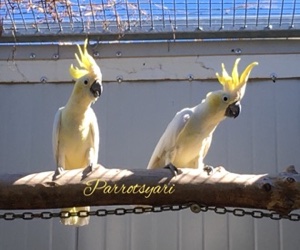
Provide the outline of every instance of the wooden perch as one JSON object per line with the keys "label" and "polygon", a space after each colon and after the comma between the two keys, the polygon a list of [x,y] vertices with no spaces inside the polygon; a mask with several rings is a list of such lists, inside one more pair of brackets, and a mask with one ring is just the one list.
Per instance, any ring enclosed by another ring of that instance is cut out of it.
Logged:
{"label": "wooden perch", "polygon": [[0,175],[0,209],[43,209],[90,205],[91,206],[114,205],[175,205],[191,202],[212,206],[252,208],[273,210],[282,214],[287,214],[293,210],[300,208],[300,176],[291,165],[286,171],[275,176],[266,174],[258,175],[241,175],[228,172],[222,167],[215,168],[214,172],[210,175],[205,172],[189,169],[182,169],[178,175],[174,177],[168,169],[152,170],[133,170],[107,169],[99,165],[88,177],[82,178],[82,170],[76,170],[66,171],[58,180],[52,181],[53,171],[29,174]]}

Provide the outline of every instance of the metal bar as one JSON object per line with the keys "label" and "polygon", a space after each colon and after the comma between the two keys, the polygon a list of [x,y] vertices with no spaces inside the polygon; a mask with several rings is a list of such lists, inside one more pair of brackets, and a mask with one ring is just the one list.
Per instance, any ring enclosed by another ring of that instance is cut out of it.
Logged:
{"label": "metal bar", "polygon": [[125,4],[127,16],[127,20],[128,24],[127,30],[130,30],[131,28],[130,18],[128,6],[128,0],[126,0]]}
{"label": "metal bar", "polygon": [[153,14],[152,5],[152,1],[150,0],[149,3],[150,15],[151,29],[152,30],[156,29],[155,28],[154,25]]}
{"label": "metal bar", "polygon": [[209,3],[209,27],[213,26],[212,25],[212,2],[211,1],[213,0],[210,0]]}
{"label": "metal bar", "polygon": [[103,1],[104,0],[100,1],[102,2],[102,6],[103,12],[104,21],[106,24],[105,23],[104,28],[105,30],[108,29],[108,25],[109,26],[107,21],[106,14],[106,10],[105,5]]}
{"label": "metal bar", "polygon": [[59,13],[57,9],[56,1],[53,1],[54,8],[56,16],[56,19],[59,26],[60,32],[64,31],[63,30],[60,19],[60,17]]}
{"label": "metal bar", "polygon": [[248,27],[247,26],[247,22],[248,10],[248,0],[246,0],[245,3],[245,13],[244,24],[244,28]]}
{"label": "metal bar", "polygon": [[[4,0],[8,15],[12,23],[13,27],[13,31],[16,31],[17,30],[15,22],[13,17],[12,16],[10,11],[9,10],[8,3],[7,5],[7,0]],[[8,0],[10,7],[13,9],[9,0]]]}
{"label": "metal bar", "polygon": [[85,27],[84,23],[83,16],[80,3],[80,0],[77,0],[78,5],[78,9],[79,13],[82,26],[83,31],[85,31]]}
{"label": "metal bar", "polygon": [[177,22],[176,17],[177,13],[175,12],[177,12],[176,7],[176,0],[173,0],[174,12],[174,27],[173,27],[175,31],[177,28]]}
{"label": "metal bar", "polygon": [[24,16],[23,15],[22,10],[21,10],[19,2],[17,2],[18,9],[19,9],[23,24],[26,31],[28,30],[27,27]]}
{"label": "metal bar", "polygon": [[118,13],[117,6],[116,8],[116,3],[114,2],[113,1],[112,5],[115,18],[117,30],[120,31],[122,30],[122,25],[120,15]]}
{"label": "metal bar", "polygon": [[[213,39],[250,38],[273,38],[300,37],[300,29],[293,28],[295,29],[269,30],[249,30],[251,29],[243,30],[232,30],[214,31],[210,31],[204,30],[200,32],[188,31],[184,31],[176,30],[176,40],[185,39],[185,40],[192,39]],[[169,31],[162,31],[160,32],[129,32],[124,36],[120,37],[119,34],[111,32],[105,32],[101,33],[97,32],[90,32],[88,35],[90,39],[105,41],[119,40],[120,42],[125,41],[160,40],[161,41],[170,40],[174,39],[174,33]],[[55,33],[48,34],[44,34],[40,33],[39,35],[34,37],[34,42],[55,42],[64,41],[68,42],[80,40],[84,40],[86,38],[87,34],[80,32],[75,32],[71,33],[61,33],[58,35]],[[32,34],[24,34],[17,37],[18,42],[32,42],[33,38]],[[14,37],[15,36],[4,34],[1,37],[0,43],[15,43]]]}
{"label": "metal bar", "polygon": [[221,25],[220,29],[223,29],[224,27],[224,0],[222,0],[221,3]]}
{"label": "metal bar", "polygon": [[[262,57],[268,55],[272,57],[281,57],[284,53],[288,58],[291,54],[291,60],[296,61],[300,56],[299,42],[294,39],[289,40],[283,39],[268,39],[263,42],[256,40],[223,40],[221,44],[218,40],[207,42],[202,42],[200,47],[197,41],[183,41],[179,43],[171,43],[167,44],[163,41],[159,42],[151,43],[101,43],[101,59],[105,60],[116,58],[115,51],[123,51],[127,53],[122,53],[122,60],[138,58],[145,58],[150,60],[154,57],[176,57],[215,56],[215,55],[235,57],[235,54],[231,52],[232,48],[247,48],[246,56],[255,55],[253,56]],[[31,51],[39,55],[37,61],[46,60],[50,60],[55,52],[60,51],[60,59],[74,60],[74,50],[76,50],[76,45],[59,45],[52,43],[47,45],[43,44],[36,45],[18,45],[18,52],[14,58],[16,61],[21,60],[24,66],[27,60],[31,60],[28,56],[28,51]],[[7,51],[11,51],[13,45],[0,45],[0,62],[7,61]],[[285,72],[279,76],[284,78],[288,76],[292,78],[300,74],[295,67],[293,73]],[[268,65],[262,65],[260,77],[269,77],[269,73],[262,68],[268,69]],[[106,79],[115,80],[115,74],[113,70],[106,74]],[[12,82],[16,82],[13,79],[14,76],[13,71],[7,74],[3,79],[10,79],[12,76]],[[31,79],[37,77],[35,81],[40,81],[39,71],[32,73],[36,76],[30,75]],[[68,74],[59,81],[70,81]],[[206,76],[201,74],[203,79],[211,74],[206,71]],[[57,66],[65,64],[65,61],[59,61]],[[51,83],[51,78],[55,78],[55,76],[48,76]],[[184,71],[182,71],[182,77],[185,77]],[[39,67],[44,67],[36,62]],[[135,77],[140,77],[138,73]],[[171,61],[169,62],[176,68]],[[7,65],[3,65],[4,69]],[[278,66],[281,63],[277,62]]]}
{"label": "metal bar", "polygon": [[281,9],[279,22],[279,26],[283,25],[282,24],[283,13],[284,7],[284,0],[282,0]]}
{"label": "metal bar", "polygon": [[271,14],[272,4],[272,0],[270,0],[269,3],[269,10],[268,17],[267,28],[270,28],[271,26],[270,19],[271,21]]}
{"label": "metal bar", "polygon": [[72,9],[72,5],[68,2],[66,2],[66,5],[69,18],[70,22],[70,25],[71,29],[74,29],[73,13]]}
{"label": "metal bar", "polygon": [[91,0],[89,0],[89,4],[91,9],[92,17],[94,29],[96,29],[96,25],[94,12],[94,8],[93,8]]}
{"label": "metal bar", "polygon": [[140,3],[140,1],[137,1],[138,10],[139,20],[139,27],[142,28],[141,12]]}
{"label": "metal bar", "polygon": [[233,15],[233,27],[235,27],[236,12],[236,0],[233,0],[233,9],[232,7]]}
{"label": "metal bar", "polygon": [[162,16],[163,28],[165,28],[165,19],[164,4],[164,0],[161,0],[161,6],[162,12]]}
{"label": "metal bar", "polygon": [[35,13],[33,8],[31,7],[33,6],[30,6],[30,10],[31,10],[34,22],[34,24],[38,32],[40,32],[40,30],[37,22],[36,19]]}
{"label": "metal bar", "polygon": [[188,0],[185,0],[185,15],[186,23],[186,27],[188,27],[188,18],[189,20],[188,15]]}
{"label": "metal bar", "polygon": [[197,27],[199,31],[201,29],[200,22],[200,0],[197,0],[197,23],[198,27]]}
{"label": "metal bar", "polygon": [[294,26],[294,22],[296,7],[296,0],[294,0],[293,12],[292,17],[290,28],[293,28]]}
{"label": "metal bar", "polygon": [[259,18],[260,2],[261,1],[258,1],[257,6],[256,19],[256,26],[258,26]]}
{"label": "metal bar", "polygon": [[49,19],[48,21],[47,10],[47,5],[46,7],[47,2],[45,1],[41,1],[41,5],[43,9],[43,11],[45,18],[47,27],[50,32]]}

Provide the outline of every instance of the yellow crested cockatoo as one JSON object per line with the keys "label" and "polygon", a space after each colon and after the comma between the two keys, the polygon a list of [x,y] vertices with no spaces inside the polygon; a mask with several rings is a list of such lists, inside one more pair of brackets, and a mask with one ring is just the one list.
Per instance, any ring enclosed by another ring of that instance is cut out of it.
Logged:
{"label": "yellow crested cockatoo", "polygon": [[[55,161],[57,168],[53,177],[55,179],[59,178],[63,171],[72,169],[85,168],[85,172],[89,173],[98,162],[99,140],[99,130],[96,116],[91,106],[99,97],[102,93],[103,89],[102,84],[102,76],[101,71],[93,58],[88,54],[87,47],[87,39],[84,44],[83,50],[78,45],[79,57],[75,52],[75,56],[79,64],[79,68],[72,65],[70,67],[70,74],[76,81],[71,95],[66,105],[58,109],[54,119],[52,141],[53,139],[53,150]],[[83,217],[71,216],[60,220],[65,225],[83,226],[89,223],[89,217]],[[75,207],[73,208],[65,208],[61,211],[68,213],[82,211],[89,211],[89,207]]]}
{"label": "yellow crested cockatoo", "polygon": [[170,168],[176,175],[175,168],[212,169],[208,166],[205,166],[203,161],[209,149],[212,139],[213,133],[220,122],[227,117],[232,117],[236,118],[240,112],[240,101],[244,96],[247,81],[251,71],[258,63],[254,62],[248,65],[239,78],[238,65],[240,58],[235,61],[232,72],[232,76],[229,76],[225,68],[224,64],[222,64],[222,76],[216,74],[219,81],[223,86],[223,90],[216,91],[208,93],[205,99],[197,106],[190,108],[185,108],[178,112],[167,127],[156,146],[148,164],[148,169],[162,168],[166,166]]}

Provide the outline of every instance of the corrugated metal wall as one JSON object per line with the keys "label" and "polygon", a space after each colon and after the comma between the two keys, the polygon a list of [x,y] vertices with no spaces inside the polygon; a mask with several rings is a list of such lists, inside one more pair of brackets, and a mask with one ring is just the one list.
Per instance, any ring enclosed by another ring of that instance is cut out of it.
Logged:
{"label": "corrugated metal wall", "polygon": [[[78,229],[61,225],[58,219],[48,220],[35,219],[31,221],[18,220],[12,221],[0,220],[0,249],[19,249],[30,250],[34,249],[77,250],[87,249],[130,250],[170,249],[225,250],[249,250],[254,249],[291,250],[299,248],[300,222],[274,221],[267,219],[254,219],[247,217],[236,217],[229,215],[220,215],[210,212],[203,214],[194,214],[188,210],[180,212],[167,212],[155,214],[93,217],[89,226]],[[250,81],[242,103],[243,107],[241,115],[236,119],[223,121],[216,131],[206,162],[215,166],[222,165],[230,171],[241,173],[276,173],[292,163],[300,171],[300,159],[299,155],[300,143],[300,86],[296,70],[298,56],[294,54],[273,55],[267,56],[262,54],[257,58],[261,65],[254,69],[252,76],[257,79]],[[182,63],[181,58],[173,55],[167,64],[168,58],[163,58],[163,67],[178,68],[180,72],[174,74],[174,79],[159,81],[160,73],[168,74],[162,71],[157,74],[156,62],[160,59],[153,59],[153,78],[158,81],[139,81],[140,71],[136,70],[137,79],[120,83],[110,80],[104,82],[104,93],[93,107],[96,112],[100,126],[101,139],[99,162],[110,168],[145,168],[158,139],[175,113],[183,107],[196,105],[204,98],[207,92],[221,88],[219,84],[210,80],[213,70],[220,71],[220,63],[226,60],[226,65],[229,70],[235,58],[231,55],[218,58],[216,54],[206,57],[210,64],[215,64],[215,68],[198,80],[191,81],[180,79],[180,75],[197,74],[193,69],[188,68],[195,60],[186,65]],[[37,172],[54,169],[51,147],[51,135],[53,118],[57,108],[65,104],[72,90],[72,84],[64,83],[55,84],[49,83],[36,84],[32,82],[25,84],[0,84],[0,161],[1,173]],[[128,63],[122,68],[118,58],[100,61],[104,77],[106,72],[110,72],[106,79],[113,79],[120,74],[126,79],[128,73]],[[18,61],[20,68],[28,63],[29,75],[33,75],[42,68],[30,68],[30,62]],[[255,55],[242,56],[241,69],[255,58]],[[269,77],[273,68],[278,75],[278,80],[274,84]],[[0,80],[14,73],[0,69]],[[107,61],[118,64],[114,70],[108,66]],[[150,66],[145,72],[151,78]],[[292,77],[285,76],[286,72],[291,72]],[[3,60],[0,64],[9,64]],[[184,58],[184,63],[190,59]],[[284,60],[290,58],[290,63]],[[64,67],[68,68],[69,62]]]}

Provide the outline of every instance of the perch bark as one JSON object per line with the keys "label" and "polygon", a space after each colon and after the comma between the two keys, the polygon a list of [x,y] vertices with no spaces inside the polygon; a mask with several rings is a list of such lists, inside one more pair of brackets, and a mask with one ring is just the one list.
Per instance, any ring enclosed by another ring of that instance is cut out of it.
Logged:
{"label": "perch bark", "polygon": [[228,172],[222,167],[217,167],[212,174],[190,169],[181,169],[177,176],[173,176],[168,169],[150,170],[135,170],[107,169],[100,165],[89,176],[83,177],[82,170],[76,170],[66,171],[58,180],[52,181],[53,171],[29,174],[0,175],[0,209],[8,210],[15,209],[46,209],[88,205],[92,206],[121,205],[173,205],[194,202],[211,206],[237,207],[273,210],[282,214],[287,214],[293,210],[300,208],[300,176],[291,165],[285,171],[276,175],[263,174],[259,175],[242,175]]}

